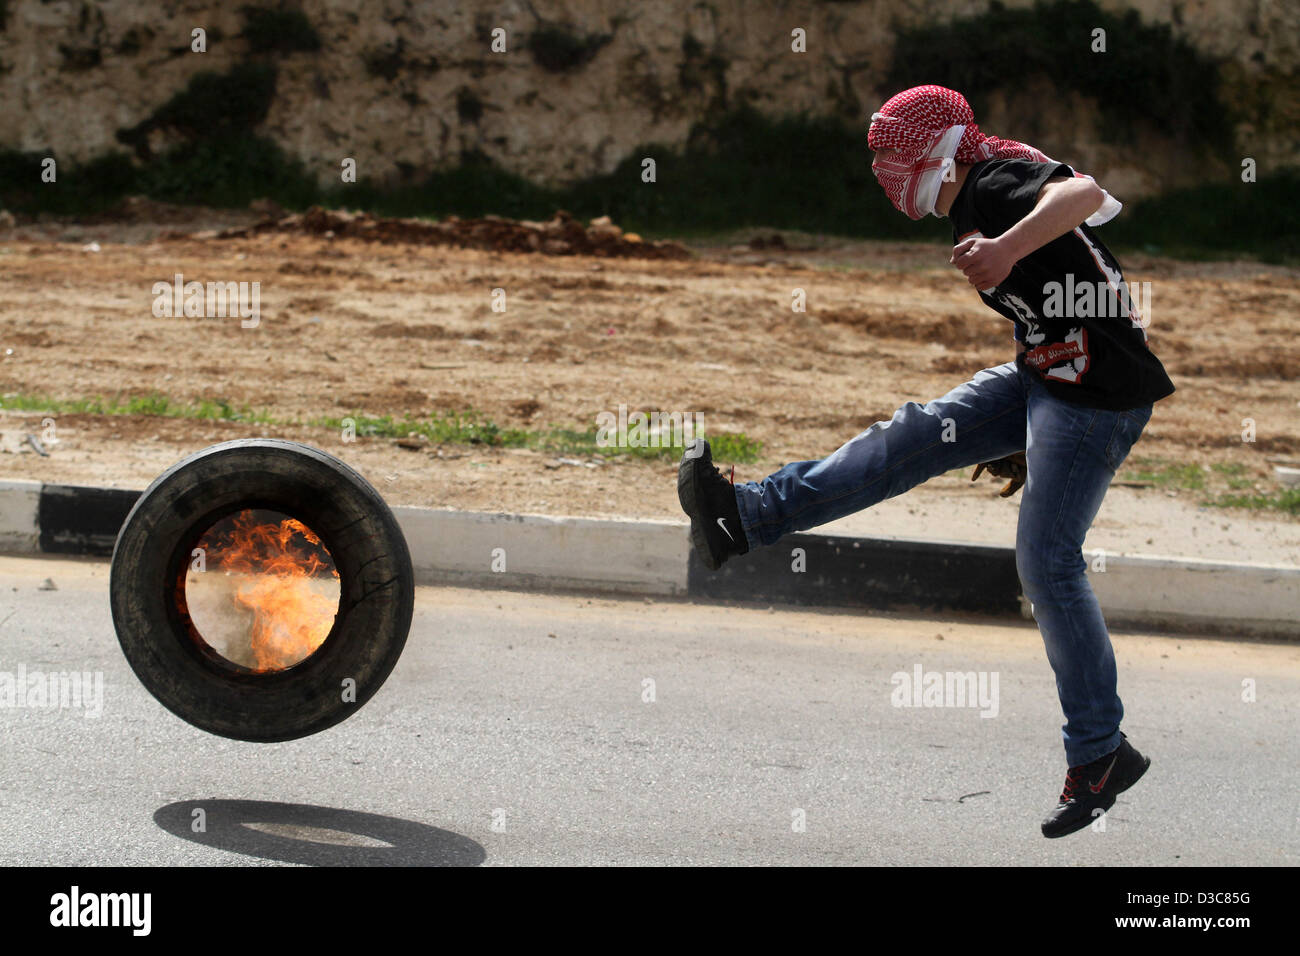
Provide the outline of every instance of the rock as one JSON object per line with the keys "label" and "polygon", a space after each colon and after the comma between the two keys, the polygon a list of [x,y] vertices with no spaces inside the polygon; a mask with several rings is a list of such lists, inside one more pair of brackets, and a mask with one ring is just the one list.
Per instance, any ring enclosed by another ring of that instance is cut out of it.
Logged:
{"label": "rock", "polygon": [[614,224],[607,215],[591,220],[587,233],[588,238],[595,242],[601,242],[620,239],[623,234],[621,228]]}

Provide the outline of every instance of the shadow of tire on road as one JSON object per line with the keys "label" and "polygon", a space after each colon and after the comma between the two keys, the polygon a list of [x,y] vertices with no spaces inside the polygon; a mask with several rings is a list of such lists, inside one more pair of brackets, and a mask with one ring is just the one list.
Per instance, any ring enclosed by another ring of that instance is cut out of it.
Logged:
{"label": "shadow of tire on road", "polygon": [[477,866],[487,858],[484,847],[470,838],[426,824],[363,812],[317,806],[261,801],[212,799],[175,802],[159,808],[152,817],[159,827],[174,836],[211,847],[271,861],[314,866]]}

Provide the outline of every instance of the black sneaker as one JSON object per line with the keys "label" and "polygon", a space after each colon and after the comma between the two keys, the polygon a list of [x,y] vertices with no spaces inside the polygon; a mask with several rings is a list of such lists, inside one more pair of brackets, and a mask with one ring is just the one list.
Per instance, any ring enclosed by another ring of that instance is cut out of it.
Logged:
{"label": "black sneaker", "polygon": [[679,468],[678,486],[679,500],[684,511],[690,517],[692,542],[702,562],[711,570],[717,570],[729,556],[748,552],[748,544],[742,527],[733,485],[734,467],[730,481],[713,465],[710,447],[706,439],[698,438],[688,444]]}
{"label": "black sneaker", "polygon": [[1142,756],[1127,740],[1121,732],[1121,744],[1116,750],[1086,765],[1069,768],[1064,787],[1057,806],[1042,823],[1041,827],[1044,837],[1055,838],[1075,832],[1091,824],[1097,810],[1106,811],[1115,803],[1118,794],[1128,789],[1141,778],[1150,765],[1150,758]]}

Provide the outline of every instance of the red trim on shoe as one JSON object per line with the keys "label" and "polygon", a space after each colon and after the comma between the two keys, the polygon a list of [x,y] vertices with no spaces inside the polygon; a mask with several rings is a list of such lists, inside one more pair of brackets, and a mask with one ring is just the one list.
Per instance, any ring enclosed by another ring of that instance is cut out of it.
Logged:
{"label": "red trim on shoe", "polygon": [[1067,771],[1065,785],[1059,801],[1063,804],[1068,803],[1074,799],[1074,791],[1080,782],[1079,778],[1075,778],[1074,770],[1080,770],[1084,768],[1080,767],[1078,768],[1069,768]]}

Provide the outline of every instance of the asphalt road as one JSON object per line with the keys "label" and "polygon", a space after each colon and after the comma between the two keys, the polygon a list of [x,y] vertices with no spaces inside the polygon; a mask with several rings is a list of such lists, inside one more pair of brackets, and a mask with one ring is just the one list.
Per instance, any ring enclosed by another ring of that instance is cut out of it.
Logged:
{"label": "asphalt road", "polygon": [[[205,735],[166,712],[138,684],[118,649],[109,614],[105,562],[0,557],[0,670],[103,672],[102,710],[0,706],[0,864],[1018,864],[1293,865],[1300,861],[1300,646],[1115,634],[1128,735],[1154,761],[1149,774],[1105,817],[1105,827],[1051,842],[1040,837],[1037,824],[1059,791],[1064,771],[1054,684],[1033,625],[851,613],[806,612],[457,589],[420,588],[411,640],[389,683],[354,717],[321,735],[285,744],[255,745]],[[998,673],[997,716],[981,717],[978,707],[894,707],[892,674],[925,671]],[[1243,701],[1243,680],[1255,681],[1255,701]],[[206,832],[192,832],[200,808]]]}

